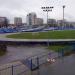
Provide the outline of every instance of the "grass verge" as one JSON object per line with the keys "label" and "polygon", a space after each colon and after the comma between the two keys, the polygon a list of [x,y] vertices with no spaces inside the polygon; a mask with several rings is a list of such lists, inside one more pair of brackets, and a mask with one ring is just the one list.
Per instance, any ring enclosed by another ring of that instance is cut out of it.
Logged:
{"label": "grass verge", "polygon": [[65,47],[67,47],[67,45],[52,45],[47,48],[50,50],[54,50],[52,51],[58,52],[58,50],[60,50]]}

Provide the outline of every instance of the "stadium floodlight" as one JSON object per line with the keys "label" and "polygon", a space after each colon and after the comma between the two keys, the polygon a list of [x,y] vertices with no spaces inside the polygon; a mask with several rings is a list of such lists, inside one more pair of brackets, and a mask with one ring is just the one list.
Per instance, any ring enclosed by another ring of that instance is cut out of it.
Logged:
{"label": "stadium floodlight", "polygon": [[[47,26],[49,29],[48,20],[48,12],[51,12],[54,7],[52,6],[50,7],[41,7],[41,9],[45,12],[47,12]],[[49,39],[48,37],[48,41],[47,45],[49,46]]]}
{"label": "stadium floodlight", "polygon": [[65,5],[61,6],[63,7],[63,27],[64,25],[64,11]]}

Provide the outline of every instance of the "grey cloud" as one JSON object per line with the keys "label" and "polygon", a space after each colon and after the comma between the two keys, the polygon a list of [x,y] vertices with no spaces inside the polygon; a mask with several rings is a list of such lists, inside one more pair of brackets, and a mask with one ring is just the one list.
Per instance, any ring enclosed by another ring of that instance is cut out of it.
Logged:
{"label": "grey cloud", "polygon": [[[32,12],[36,12],[38,16],[46,19],[46,13],[43,12],[41,8],[41,6],[54,6],[54,8],[52,12],[52,13],[49,14],[49,17],[52,18],[58,18],[58,19],[62,18],[62,5],[66,4],[64,5],[66,5],[65,12],[66,13],[70,14],[70,15],[74,16],[75,10],[72,8],[75,8],[75,0],[0,0],[0,16],[5,16],[10,17],[14,18],[13,17],[17,16],[24,17],[22,18],[26,17],[27,13]],[[69,18],[70,20],[72,19],[70,18]],[[66,14],[65,15],[66,17]]]}

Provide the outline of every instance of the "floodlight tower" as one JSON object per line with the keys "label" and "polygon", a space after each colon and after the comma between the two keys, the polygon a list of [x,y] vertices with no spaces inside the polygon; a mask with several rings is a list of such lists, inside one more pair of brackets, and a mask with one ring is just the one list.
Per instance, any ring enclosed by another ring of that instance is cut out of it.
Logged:
{"label": "floodlight tower", "polygon": [[[41,7],[42,10],[47,13],[47,26],[49,29],[48,20],[48,13],[51,12],[54,7],[52,6],[50,7]],[[49,46],[49,36],[48,39],[47,45]],[[45,25],[45,27],[46,27],[46,26]]]}
{"label": "floodlight tower", "polygon": [[65,26],[64,23],[64,13],[65,5],[61,6],[63,7],[63,26]]}

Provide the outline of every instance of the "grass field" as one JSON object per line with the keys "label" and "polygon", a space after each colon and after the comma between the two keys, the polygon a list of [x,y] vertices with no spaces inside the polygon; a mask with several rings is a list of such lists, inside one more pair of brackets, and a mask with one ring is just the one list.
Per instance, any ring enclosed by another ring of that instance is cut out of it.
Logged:
{"label": "grass field", "polygon": [[55,31],[41,32],[31,32],[23,33],[25,32],[16,34],[9,35],[5,36],[9,38],[22,39],[75,39],[75,30],[65,30],[63,31]]}
{"label": "grass field", "polygon": [[53,46],[49,46],[48,49],[51,50],[55,51],[56,52],[60,49],[61,49],[65,46],[59,45],[55,45]]}
{"label": "grass field", "polygon": [[0,56],[2,56],[6,54],[6,51],[4,51],[0,50]]}
{"label": "grass field", "polygon": [[52,45],[47,48],[50,50],[54,50],[52,51],[59,52],[57,51],[65,48],[70,48],[72,46],[66,45]]}

